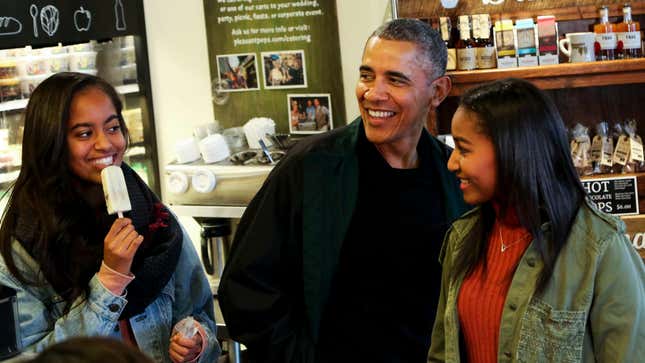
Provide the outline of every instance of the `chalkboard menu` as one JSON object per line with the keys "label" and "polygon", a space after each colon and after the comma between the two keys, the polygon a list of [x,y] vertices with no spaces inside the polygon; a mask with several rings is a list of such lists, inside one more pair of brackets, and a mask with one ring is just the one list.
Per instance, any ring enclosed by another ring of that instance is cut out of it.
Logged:
{"label": "chalkboard menu", "polygon": [[254,117],[268,117],[275,121],[277,132],[304,133],[315,133],[322,132],[346,124],[336,6],[336,0],[204,0],[205,15],[213,93],[215,118],[225,127],[241,126]]}
{"label": "chalkboard menu", "polygon": [[96,0],[92,1],[72,0],[1,0],[0,5],[0,48],[10,48],[31,45],[35,47],[53,45],[59,43],[77,43],[94,39],[99,40],[125,35],[142,33],[143,21],[139,18],[143,12],[141,0]]}

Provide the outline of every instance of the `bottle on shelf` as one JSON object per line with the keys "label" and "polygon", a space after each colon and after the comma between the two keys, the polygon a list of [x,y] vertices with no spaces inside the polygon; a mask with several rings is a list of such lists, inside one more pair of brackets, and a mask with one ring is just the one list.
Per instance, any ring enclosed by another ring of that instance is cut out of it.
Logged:
{"label": "bottle on shelf", "polygon": [[452,36],[452,28],[451,19],[448,17],[440,17],[440,30],[442,38],[445,43],[447,47],[448,57],[447,61],[446,70],[455,70],[457,67],[457,58],[454,39]]}
{"label": "bottle on shelf", "polygon": [[496,60],[494,43],[491,30],[492,26],[490,16],[489,14],[479,14],[471,16],[474,18],[479,17],[477,34],[475,34],[475,29],[473,26],[473,36],[477,45],[477,68],[482,69],[496,68]]}
{"label": "bottle on shelf", "polygon": [[617,46],[617,40],[614,26],[615,25],[609,22],[608,7],[606,6],[602,6],[599,11],[599,15],[600,19],[599,23],[594,25],[594,33],[596,33],[596,41],[598,44],[600,49],[596,48],[597,52],[596,56],[596,60],[615,60],[615,53]]}
{"label": "bottle on shelf", "polygon": [[617,50],[618,48],[617,58],[625,59],[642,57],[640,25],[639,22],[634,22],[632,18],[631,4],[625,4],[623,8],[623,22],[616,24],[616,34],[618,43]]}
{"label": "bottle on shelf", "polygon": [[466,15],[462,15],[458,17],[459,39],[456,45],[457,57],[457,66],[459,70],[471,70],[476,69],[476,49],[475,44],[471,36],[471,29],[470,16]]}

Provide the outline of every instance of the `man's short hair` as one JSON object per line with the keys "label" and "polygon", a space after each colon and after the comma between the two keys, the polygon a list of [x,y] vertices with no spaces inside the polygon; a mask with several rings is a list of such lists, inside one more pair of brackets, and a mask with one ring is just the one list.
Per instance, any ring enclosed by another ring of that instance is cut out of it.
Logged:
{"label": "man's short hair", "polygon": [[388,40],[405,41],[411,42],[415,44],[424,56],[423,61],[428,68],[432,70],[431,81],[445,74],[447,59],[447,48],[439,32],[434,29],[428,24],[416,19],[402,18],[393,20],[383,24],[373,32],[370,38],[375,37]]}

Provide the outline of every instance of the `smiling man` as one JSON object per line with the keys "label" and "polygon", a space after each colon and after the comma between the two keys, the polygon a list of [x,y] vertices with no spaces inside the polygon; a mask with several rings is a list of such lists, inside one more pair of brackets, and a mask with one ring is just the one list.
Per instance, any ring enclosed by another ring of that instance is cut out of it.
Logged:
{"label": "smiling man", "polygon": [[450,150],[432,137],[424,127],[429,112],[433,112],[448,94],[452,83],[444,74],[447,52],[439,34],[420,20],[398,19],[380,26],[368,39],[364,50],[356,92],[361,116],[349,125],[299,142],[280,163],[248,207],[238,227],[230,257],[219,288],[220,305],[231,336],[245,344],[257,362],[423,362],[426,357],[439,294],[441,271],[438,258],[444,234],[450,222],[465,210],[457,180],[446,168]]}

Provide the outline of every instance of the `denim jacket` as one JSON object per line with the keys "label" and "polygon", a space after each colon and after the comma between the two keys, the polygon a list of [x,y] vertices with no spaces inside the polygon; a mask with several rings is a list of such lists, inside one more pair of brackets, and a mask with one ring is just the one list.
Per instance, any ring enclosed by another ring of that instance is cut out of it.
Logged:
{"label": "denim jacket", "polygon": [[[0,284],[16,288],[20,330],[19,334],[23,352],[38,352],[53,344],[74,336],[111,336],[117,339],[122,339],[118,327],[118,319],[127,302],[127,296],[115,296],[100,283],[95,273],[89,284],[89,295],[85,301],[77,300],[67,315],[62,314],[65,302],[46,281],[39,286],[21,284],[8,270],[4,260],[0,256]],[[158,362],[171,362],[168,354],[170,334],[175,323],[187,316],[193,316],[203,327],[208,337],[206,348],[198,362],[215,362],[220,352],[220,348],[215,336],[216,330],[214,315],[212,294],[194,247],[184,231],[181,254],[173,276],[156,299],[141,314],[131,317],[129,321],[139,349]],[[18,268],[30,280],[36,279],[40,268],[18,241],[14,241],[12,245],[14,259]]]}
{"label": "denim jacket", "polygon": [[[625,236],[624,223],[615,217],[601,212],[586,200],[578,211],[569,236],[556,261],[553,274],[541,295],[534,294],[537,279],[543,263],[533,240],[519,262],[504,304],[499,333],[498,362],[638,362],[645,357],[645,272],[643,262]],[[450,274],[459,250],[472,244],[466,237],[480,217],[480,209],[476,208],[455,222],[447,234],[442,255],[443,271],[441,295],[428,358],[429,362],[459,362],[463,358],[460,346],[459,318],[456,304],[463,276],[453,279]]]}

